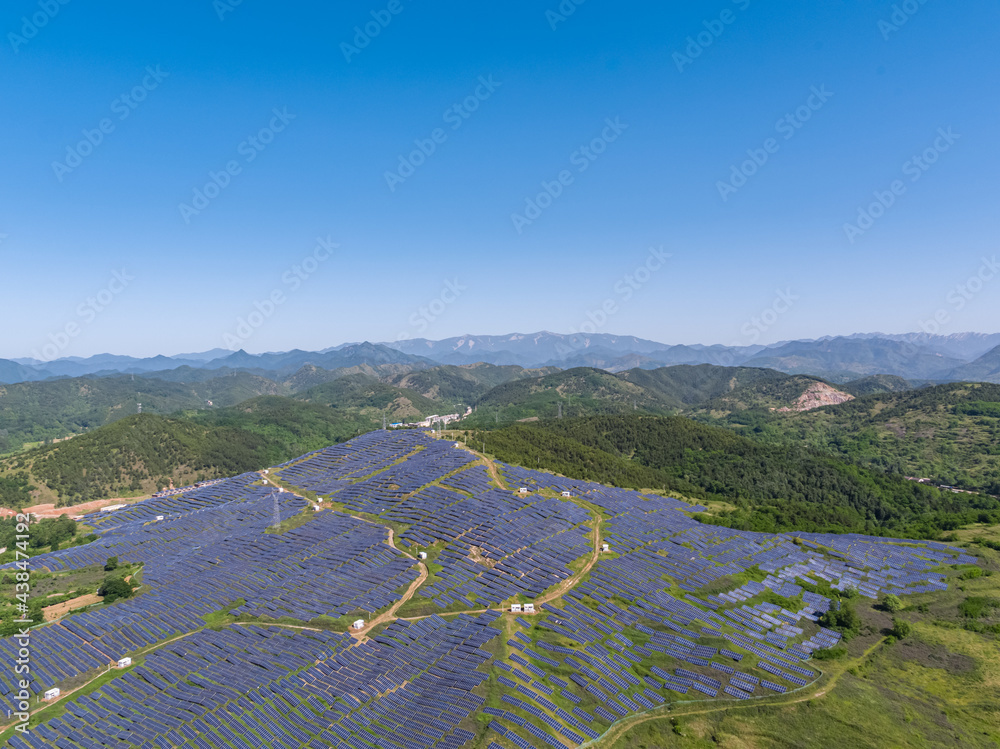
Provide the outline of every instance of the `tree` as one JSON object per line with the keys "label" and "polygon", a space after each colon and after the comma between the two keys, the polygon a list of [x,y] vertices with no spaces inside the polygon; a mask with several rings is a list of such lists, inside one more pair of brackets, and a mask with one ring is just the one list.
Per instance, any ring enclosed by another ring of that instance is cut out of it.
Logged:
{"label": "tree", "polygon": [[844,601],[839,609],[832,609],[823,614],[818,621],[820,625],[839,632],[843,635],[845,641],[859,634],[862,623],[860,617],[849,602]]}
{"label": "tree", "polygon": [[117,569],[119,565],[119,560],[117,556],[113,556],[108,558],[104,566],[104,571],[113,571]]}
{"label": "tree", "polygon": [[904,620],[893,618],[893,627],[890,632],[891,635],[900,640],[904,639],[910,634],[912,629],[910,624]]}
{"label": "tree", "polygon": [[821,649],[814,651],[812,655],[817,660],[834,660],[846,656],[848,651],[846,647],[842,644],[838,644],[830,648]]}
{"label": "tree", "polygon": [[120,598],[128,598],[132,597],[134,591],[130,583],[119,577],[107,576],[97,592],[97,595],[103,597],[105,603],[112,603]]}
{"label": "tree", "polygon": [[893,594],[888,594],[883,597],[881,604],[886,611],[893,613],[900,612],[903,608],[903,604],[899,597]]}

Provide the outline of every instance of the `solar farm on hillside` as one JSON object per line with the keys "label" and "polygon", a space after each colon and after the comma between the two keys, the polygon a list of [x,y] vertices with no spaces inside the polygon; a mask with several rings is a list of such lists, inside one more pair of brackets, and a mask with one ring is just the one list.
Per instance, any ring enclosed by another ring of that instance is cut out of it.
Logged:
{"label": "solar farm on hillside", "polygon": [[[836,645],[841,636],[817,621],[838,599],[814,591],[855,589],[866,598],[932,592],[946,587],[943,565],[976,561],[946,544],[847,535],[751,533],[700,523],[692,515],[705,509],[677,499],[610,487],[489,461],[462,446],[415,431],[377,431],[272,468],[87,516],[97,541],[33,558],[31,567],[56,572],[103,564],[111,555],[143,569],[137,597],[67,616],[31,631],[31,692],[36,696],[61,686],[60,709],[43,712],[40,724],[8,741],[13,747],[230,747],[455,749],[475,743],[497,749],[577,746],[599,738],[617,721],[679,700],[758,700],[804,688],[823,675],[812,653]],[[16,675],[0,670],[0,696],[16,711]],[[0,641],[1,658],[15,662],[19,643],[10,637]]]}

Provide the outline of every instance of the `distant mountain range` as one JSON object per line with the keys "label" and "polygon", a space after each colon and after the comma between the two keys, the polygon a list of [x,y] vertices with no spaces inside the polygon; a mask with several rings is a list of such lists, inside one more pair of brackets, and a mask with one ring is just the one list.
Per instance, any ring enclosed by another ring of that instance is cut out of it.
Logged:
{"label": "distant mountain range", "polygon": [[478,363],[534,369],[596,368],[616,373],[634,369],[654,369],[681,364],[756,367],[819,377],[838,384],[870,376],[887,375],[921,383],[964,381],[1000,382],[1000,334],[963,333],[946,336],[923,334],[866,334],[777,343],[769,346],[671,345],[635,337],[606,334],[574,335],[541,332],[498,336],[461,336],[438,341],[422,339],[380,343],[349,343],[315,352],[297,350],[259,354],[218,349],[205,352],[143,358],[105,354],[85,358],[71,357],[46,362],[30,359],[0,360],[0,384],[78,377],[96,377],[126,374],[189,383],[204,381],[220,374],[240,372],[282,381],[308,367],[328,371],[355,367],[379,376],[408,374],[440,365],[466,365]]}

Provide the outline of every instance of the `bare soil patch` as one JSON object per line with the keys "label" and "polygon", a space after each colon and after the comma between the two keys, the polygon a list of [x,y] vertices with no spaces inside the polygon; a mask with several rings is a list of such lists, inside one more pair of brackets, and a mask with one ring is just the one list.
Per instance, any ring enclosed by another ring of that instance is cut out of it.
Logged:
{"label": "bare soil patch", "polygon": [[470,546],[470,551],[468,557],[474,563],[490,568],[494,568],[496,565],[498,560],[490,559],[483,556],[481,548],[476,546]]}
{"label": "bare soil patch", "polygon": [[68,600],[64,602],[43,608],[42,610],[45,621],[53,621],[60,618],[65,615],[70,611],[74,609],[100,602],[103,599],[95,594],[88,594]]}
{"label": "bare soil patch", "polygon": [[67,506],[59,507],[51,503],[35,505],[23,509],[42,518],[57,518],[64,514],[74,517],[79,515],[83,515],[98,511],[104,507],[117,504],[126,504],[149,498],[147,495],[142,497],[118,498],[111,498]]}

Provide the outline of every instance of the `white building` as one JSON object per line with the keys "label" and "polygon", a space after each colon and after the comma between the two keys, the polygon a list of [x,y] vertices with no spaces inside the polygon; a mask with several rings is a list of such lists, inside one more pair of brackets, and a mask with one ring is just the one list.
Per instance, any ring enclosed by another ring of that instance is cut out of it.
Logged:
{"label": "white building", "polygon": [[418,552],[418,558],[422,560],[427,560],[428,556],[427,552],[426,552],[420,551],[422,552]]}
{"label": "white building", "polygon": [[155,518],[156,521],[163,521],[165,517],[164,515],[157,515]]}
{"label": "white building", "polygon": [[364,628],[364,624],[365,624],[363,619],[358,619],[360,620],[356,620],[353,624],[353,628],[356,630],[360,630]]}
{"label": "white building", "polygon": [[519,490],[518,490],[520,494],[527,494],[530,490],[526,487],[520,487]]}
{"label": "white building", "polygon": [[604,552],[608,552],[610,551],[610,547],[608,543],[603,543],[602,546],[602,551]]}
{"label": "white building", "polygon": [[570,491],[563,491],[561,494],[562,497],[566,497],[567,498],[572,496]]}
{"label": "white building", "polygon": [[53,699],[59,697],[60,693],[60,688],[54,687],[45,691],[43,696],[45,700]]}
{"label": "white building", "polygon": [[533,603],[525,603],[523,606],[524,613],[535,613],[535,608]]}
{"label": "white building", "polygon": [[127,656],[118,660],[118,668],[124,668],[130,666],[132,663],[132,658]]}
{"label": "white building", "polygon": [[517,603],[511,605],[511,612],[514,613],[521,613],[522,609],[522,605],[520,604],[515,604]]}

